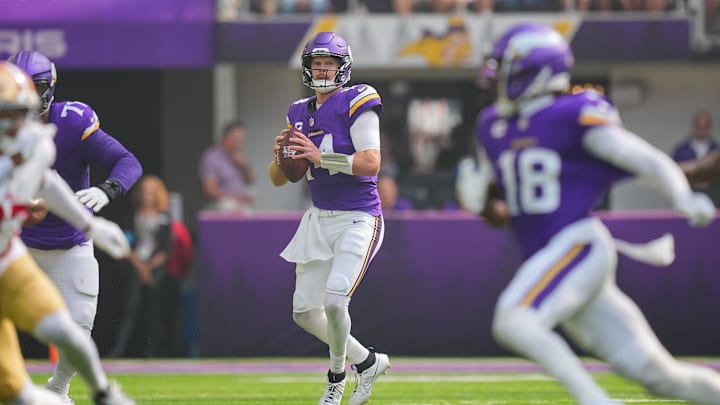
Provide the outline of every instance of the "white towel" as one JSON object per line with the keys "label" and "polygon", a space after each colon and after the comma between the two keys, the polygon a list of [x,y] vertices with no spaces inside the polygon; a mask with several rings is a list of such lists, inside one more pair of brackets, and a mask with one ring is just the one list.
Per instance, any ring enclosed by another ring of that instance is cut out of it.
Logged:
{"label": "white towel", "polygon": [[319,219],[319,209],[315,207],[310,207],[304,214],[296,232],[290,242],[280,254],[282,258],[289,262],[303,264],[317,260],[328,260],[333,257],[333,253],[323,237],[320,227]]}
{"label": "white towel", "polygon": [[643,243],[632,243],[618,239],[614,239],[617,250],[621,253],[631,258],[641,262],[658,266],[668,266],[674,261],[675,257],[674,239],[672,234],[667,233],[660,237],[651,241]]}

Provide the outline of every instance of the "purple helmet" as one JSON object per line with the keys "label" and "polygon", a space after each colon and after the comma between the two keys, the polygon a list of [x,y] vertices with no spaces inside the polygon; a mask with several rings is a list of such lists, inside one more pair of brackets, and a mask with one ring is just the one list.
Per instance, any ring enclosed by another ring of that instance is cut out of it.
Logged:
{"label": "purple helmet", "polygon": [[574,61],[573,55],[568,43],[561,34],[549,27],[534,23],[524,23],[515,26],[506,32],[495,41],[491,57],[497,61],[498,99],[499,106],[507,113],[512,113],[517,102],[529,99],[541,95],[564,90],[569,86],[570,76],[569,72],[573,65]]}
{"label": "purple helmet", "polygon": [[38,52],[34,51],[22,51],[10,57],[8,61],[15,64],[26,72],[32,79],[42,102],[41,113],[47,112],[54,98],[54,93],[57,80],[57,76],[54,63],[45,56]]}
{"label": "purple helmet", "polygon": [[[352,61],[352,56],[350,48],[346,40],[336,33],[332,32],[320,32],[307,42],[302,54],[302,72],[303,84],[317,91],[324,93],[331,91],[346,84],[350,80]],[[339,59],[340,65],[335,75],[334,81],[331,83],[325,80],[313,80],[311,67],[312,59],[317,56],[331,56]]]}

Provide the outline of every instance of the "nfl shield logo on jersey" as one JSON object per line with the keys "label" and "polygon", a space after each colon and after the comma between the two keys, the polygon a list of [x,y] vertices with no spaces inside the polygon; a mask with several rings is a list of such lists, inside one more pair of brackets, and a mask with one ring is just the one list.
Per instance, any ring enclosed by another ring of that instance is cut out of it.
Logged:
{"label": "nfl shield logo on jersey", "polygon": [[507,121],[503,120],[496,120],[492,125],[490,129],[491,134],[493,138],[497,139],[501,138],[506,135],[507,129]]}

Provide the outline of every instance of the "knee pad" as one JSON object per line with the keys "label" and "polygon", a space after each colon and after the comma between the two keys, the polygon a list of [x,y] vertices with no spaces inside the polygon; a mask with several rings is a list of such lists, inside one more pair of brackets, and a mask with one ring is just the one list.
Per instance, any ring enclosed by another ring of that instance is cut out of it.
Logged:
{"label": "knee pad", "polygon": [[92,330],[96,313],[95,297],[85,296],[89,299],[73,302],[75,303],[68,303],[68,309],[73,320],[76,323],[84,329],[88,331]]}
{"label": "knee pad", "polygon": [[293,300],[292,305],[294,313],[304,314],[317,308],[311,308],[312,305],[303,292],[296,290],[293,295]]}
{"label": "knee pad", "polygon": [[346,295],[350,291],[351,285],[350,281],[345,274],[340,274],[332,273],[328,278],[326,286],[326,290],[337,294]]}

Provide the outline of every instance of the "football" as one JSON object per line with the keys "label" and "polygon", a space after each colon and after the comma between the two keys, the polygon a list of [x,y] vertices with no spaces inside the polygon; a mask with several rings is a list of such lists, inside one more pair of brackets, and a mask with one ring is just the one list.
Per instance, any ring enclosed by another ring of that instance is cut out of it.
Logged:
{"label": "football", "polygon": [[293,136],[292,132],[288,131],[283,137],[280,143],[281,148],[279,152],[278,161],[279,166],[287,178],[294,183],[300,181],[305,175],[309,167],[310,162],[306,159],[292,159],[292,156],[297,152],[288,148],[295,143],[290,141]]}

